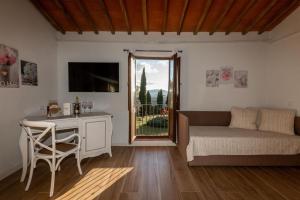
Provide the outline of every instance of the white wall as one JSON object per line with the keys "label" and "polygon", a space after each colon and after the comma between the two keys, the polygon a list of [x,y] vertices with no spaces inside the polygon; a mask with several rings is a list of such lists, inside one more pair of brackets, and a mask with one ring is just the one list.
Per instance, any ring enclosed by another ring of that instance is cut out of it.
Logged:
{"label": "white wall", "polygon": [[55,32],[49,24],[32,5],[30,1],[10,0],[8,1],[1,1],[0,12],[0,43],[16,48],[19,52],[19,58],[25,60],[37,63],[38,67],[38,87],[23,86],[15,89],[6,89],[0,88],[0,138],[0,179],[21,167],[21,159],[18,146],[18,141],[20,133],[20,128],[17,123],[26,115],[33,112],[38,112],[41,105],[45,105],[49,99],[56,99],[56,54],[57,48]]}
{"label": "white wall", "polygon": [[[96,105],[96,109],[106,111],[113,114],[114,131],[113,140],[113,144],[127,144],[128,140],[128,119],[127,96],[127,53],[123,52],[123,49],[163,49],[174,50],[179,49],[183,50],[182,61],[182,69],[181,108],[187,110],[228,110],[232,105],[241,106],[259,106],[264,104],[265,98],[264,94],[265,62],[267,43],[259,42],[243,42],[221,43],[198,43],[158,44],[107,42],[89,42],[81,41],[77,42],[67,41],[58,41],[58,97],[60,102],[73,102],[77,95],[83,100],[93,100]],[[68,86],[67,63],[71,61],[120,62],[120,93],[68,93]],[[216,69],[225,65],[233,66],[236,69],[245,69],[249,71],[249,87],[246,89],[238,89],[233,87],[233,85],[223,85],[218,88],[205,88],[205,73],[207,69]]]}
{"label": "white wall", "polygon": [[299,8],[293,13],[270,33],[271,39],[272,41],[268,47],[268,52],[266,69],[267,77],[266,75],[267,86],[266,91],[268,95],[266,100],[267,105],[279,107],[286,107],[290,108],[297,109],[299,116],[300,114],[300,93],[299,89],[300,81],[300,58],[299,54],[300,50],[300,8]]}
{"label": "white wall", "polygon": [[267,84],[267,105],[278,107],[284,107],[296,109],[298,110],[298,116],[300,113],[300,89],[299,91],[300,82],[300,33],[288,37],[275,42],[270,45],[268,51],[267,62],[267,74],[266,78]]}
{"label": "white wall", "polygon": [[277,41],[290,36],[292,35],[300,32],[300,22],[299,24],[300,18],[300,7],[299,7],[290,15],[283,21],[277,26],[269,33],[269,40],[272,41]]}

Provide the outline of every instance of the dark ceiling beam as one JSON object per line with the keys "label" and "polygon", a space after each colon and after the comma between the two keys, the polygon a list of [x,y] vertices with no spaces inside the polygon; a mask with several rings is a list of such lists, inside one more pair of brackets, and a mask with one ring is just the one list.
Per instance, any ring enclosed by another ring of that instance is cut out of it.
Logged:
{"label": "dark ceiling beam", "polygon": [[194,35],[196,35],[202,27],[204,22],[206,19],[208,14],[213,2],[213,0],[206,0],[208,1],[204,1],[206,2],[205,7],[202,13],[202,15],[201,15],[197,24],[194,31]]}
{"label": "dark ceiling beam", "polygon": [[131,33],[131,27],[129,22],[128,13],[124,3],[124,0],[119,0],[120,5],[124,18],[127,28],[127,31],[130,36]]}
{"label": "dark ceiling beam", "polygon": [[244,17],[255,4],[258,1],[256,0],[253,0],[249,1],[245,8],[244,10],[243,8],[243,10],[233,23],[228,29],[225,34],[227,35],[231,33],[240,23]]}
{"label": "dark ceiling beam", "polygon": [[284,16],[290,12],[292,10],[297,7],[298,7],[298,3],[300,2],[297,1],[292,1],[288,6],[282,9],[280,13],[275,16],[272,20],[268,22],[259,30],[258,34],[261,34],[268,30],[270,28],[274,25],[279,23],[283,16]]}
{"label": "dark ceiling beam", "polygon": [[91,16],[88,10],[84,4],[83,5],[82,0],[77,0],[77,3],[82,13],[83,13],[87,20],[93,30],[94,30],[95,34],[99,34],[98,28],[95,22]]}
{"label": "dark ceiling beam", "polygon": [[229,12],[233,5],[235,1],[236,0],[228,0],[226,6],[225,4],[225,9],[224,9],[222,14],[221,14],[212,30],[210,31],[209,35],[213,35],[215,32],[216,31],[217,31],[219,27],[222,23],[226,16]]}
{"label": "dark ceiling beam", "polygon": [[258,16],[253,20],[251,24],[247,27],[246,28],[242,33],[243,35],[247,34],[250,30],[251,31],[252,28],[255,27],[256,24],[271,10],[278,0],[272,0],[272,2],[268,4]]}
{"label": "dark ceiling beam", "polygon": [[65,7],[62,1],[63,0],[56,0],[54,1],[58,7],[59,8],[61,9],[65,16],[73,25],[77,30],[79,34],[82,34],[82,30],[76,21],[73,17],[73,16],[69,14],[69,13]]}
{"label": "dark ceiling beam", "polygon": [[104,0],[99,0],[100,4],[101,7],[107,20],[108,20],[110,28],[112,34],[115,34],[115,28],[114,28],[110,14],[109,14],[107,6]]}
{"label": "dark ceiling beam", "polygon": [[161,34],[164,35],[165,32],[167,27],[168,13],[168,0],[164,0],[164,15],[163,19],[162,28]]}
{"label": "dark ceiling beam", "polygon": [[144,34],[148,34],[148,23],[147,8],[147,0],[142,0],[142,14],[143,22],[144,30]]}
{"label": "dark ceiling beam", "polygon": [[46,19],[55,29],[63,34],[65,34],[65,30],[49,15],[39,1],[40,0],[31,0],[32,3],[39,11]]}
{"label": "dark ceiling beam", "polygon": [[177,35],[181,35],[180,34],[182,30],[183,24],[186,16],[187,10],[189,4],[189,0],[185,0],[184,5],[180,19],[179,26],[179,28],[177,32]]}

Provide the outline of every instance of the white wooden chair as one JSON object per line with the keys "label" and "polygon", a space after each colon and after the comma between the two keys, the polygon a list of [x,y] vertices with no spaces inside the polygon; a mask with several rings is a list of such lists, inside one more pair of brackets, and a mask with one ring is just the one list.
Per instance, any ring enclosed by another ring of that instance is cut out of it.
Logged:
{"label": "white wooden chair", "polygon": [[[56,139],[55,132],[55,123],[40,121],[31,121],[23,120],[20,124],[25,131],[29,140],[30,154],[31,161],[30,168],[30,172],[28,180],[25,191],[28,191],[32,179],[33,171],[36,166],[36,162],[40,159],[45,160],[49,164],[51,172],[51,176],[50,197],[52,197],[54,190],[55,174],[56,170],[60,168],[60,164],[63,159],[71,154],[75,154],[77,160],[77,164],[78,170],[80,175],[82,175],[82,169],[81,171],[79,152],[80,148],[81,140],[79,135],[75,133],[69,136],[62,139]],[[47,145],[42,141],[49,137],[49,133],[51,137],[51,145]],[[70,143],[66,141],[77,138],[77,143]]]}

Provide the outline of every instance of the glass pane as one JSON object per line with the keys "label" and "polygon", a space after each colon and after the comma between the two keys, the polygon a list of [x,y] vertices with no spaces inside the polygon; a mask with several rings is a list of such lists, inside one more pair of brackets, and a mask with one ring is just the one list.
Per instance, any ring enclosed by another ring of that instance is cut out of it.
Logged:
{"label": "glass pane", "polygon": [[135,87],[136,117],[136,130],[137,136],[168,136],[168,105],[169,81],[169,60],[142,59],[136,59],[135,67],[136,71]]}

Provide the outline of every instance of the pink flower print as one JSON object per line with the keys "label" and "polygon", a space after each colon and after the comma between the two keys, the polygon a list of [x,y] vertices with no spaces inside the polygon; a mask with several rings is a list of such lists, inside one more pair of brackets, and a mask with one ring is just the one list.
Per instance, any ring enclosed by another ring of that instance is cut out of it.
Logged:
{"label": "pink flower print", "polygon": [[8,63],[6,64],[11,65],[12,65],[16,63],[16,57],[14,56],[9,56],[8,59]]}
{"label": "pink flower print", "polygon": [[231,76],[231,73],[228,71],[224,71],[222,74],[222,80],[230,80]]}
{"label": "pink flower print", "polygon": [[0,64],[5,65],[7,64],[8,60],[8,55],[7,54],[5,55],[0,55]]}

